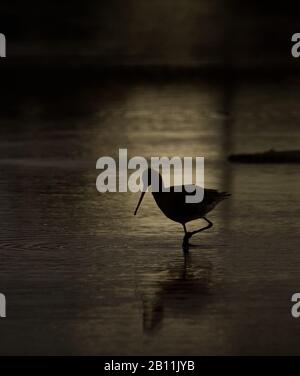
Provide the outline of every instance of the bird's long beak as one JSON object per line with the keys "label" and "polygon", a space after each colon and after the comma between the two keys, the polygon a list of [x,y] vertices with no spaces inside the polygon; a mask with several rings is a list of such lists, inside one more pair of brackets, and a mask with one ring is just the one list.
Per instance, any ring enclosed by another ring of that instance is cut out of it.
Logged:
{"label": "bird's long beak", "polygon": [[139,201],[135,210],[134,215],[136,215],[140,205],[142,201],[145,194],[145,192],[142,192],[141,196],[140,197]]}

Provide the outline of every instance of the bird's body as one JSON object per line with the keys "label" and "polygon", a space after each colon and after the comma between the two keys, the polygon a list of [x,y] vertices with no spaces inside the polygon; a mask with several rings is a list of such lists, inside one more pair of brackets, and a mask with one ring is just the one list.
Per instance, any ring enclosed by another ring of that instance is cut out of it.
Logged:
{"label": "bird's body", "polygon": [[[219,192],[213,189],[204,189],[204,197],[202,201],[198,203],[186,203],[186,195],[192,194],[184,188],[187,186],[182,186],[180,191],[174,187],[170,187],[170,192],[152,192],[154,198],[158,206],[165,216],[174,221],[182,224],[182,225],[197,219],[202,218],[213,209],[220,202],[230,196],[225,192]],[[192,187],[195,189],[195,186]]]}
{"label": "bird's body", "polygon": [[[153,184],[151,179],[155,178],[158,184],[159,190],[152,193],[157,205],[167,218],[179,223],[183,226],[185,234],[183,242],[183,249],[187,250],[189,245],[188,241],[191,236],[197,233],[206,230],[214,225],[204,216],[211,211],[217,204],[230,196],[230,194],[226,192],[222,192],[212,189],[204,189],[203,201],[197,202],[187,202],[186,197],[189,195],[195,195],[195,190],[202,188],[193,185],[173,186],[166,189],[160,174],[154,170],[148,169],[143,176],[144,189]],[[207,226],[192,232],[188,232],[186,228],[186,223],[202,218],[209,224]],[[134,214],[136,214],[144,196],[145,190],[143,191]]]}

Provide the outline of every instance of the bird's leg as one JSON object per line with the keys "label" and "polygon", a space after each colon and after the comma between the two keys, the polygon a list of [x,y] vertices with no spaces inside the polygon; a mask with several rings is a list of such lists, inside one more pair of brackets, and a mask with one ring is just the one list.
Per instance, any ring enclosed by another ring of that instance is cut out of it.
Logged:
{"label": "bird's leg", "polygon": [[187,232],[186,225],[184,223],[183,226],[185,234],[187,234]]}
{"label": "bird's leg", "polygon": [[184,251],[187,252],[189,249],[190,244],[189,243],[189,239],[194,235],[197,233],[201,232],[210,228],[213,226],[213,223],[210,221],[205,217],[202,218],[208,223],[208,225],[204,227],[194,231],[190,232],[187,231],[185,224],[183,224],[183,226],[185,233],[182,246]]}
{"label": "bird's leg", "polygon": [[184,228],[185,235],[183,239],[182,247],[184,252],[188,252],[189,248],[189,239],[191,236],[189,232],[187,231],[186,226],[187,225],[183,224],[183,228]]}
{"label": "bird's leg", "polygon": [[202,218],[208,223],[208,225],[198,230],[188,233],[189,235],[190,233],[190,237],[197,233],[201,232],[210,228],[213,226],[213,223],[210,221],[205,217]]}

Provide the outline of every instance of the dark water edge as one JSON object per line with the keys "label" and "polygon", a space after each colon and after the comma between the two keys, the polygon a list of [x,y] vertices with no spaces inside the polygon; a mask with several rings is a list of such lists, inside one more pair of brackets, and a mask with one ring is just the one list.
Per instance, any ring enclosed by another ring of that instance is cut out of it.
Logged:
{"label": "dark water edge", "polygon": [[[39,78],[14,79],[1,107],[0,152],[0,214],[2,218],[0,232],[0,291],[7,295],[7,318],[0,320],[0,354],[191,355],[299,355],[299,324],[291,315],[291,296],[300,288],[299,265],[299,176],[297,165],[232,165],[226,161],[228,153],[299,148],[299,92],[296,77],[256,82],[228,80],[228,85],[217,81],[186,79],[155,80],[108,77],[96,81],[55,76],[47,77],[43,73]],[[127,147],[131,156],[205,156],[206,186],[231,191],[232,198],[218,207],[209,217],[215,226],[192,240],[196,245],[185,258],[181,251],[182,229],[162,216],[150,195],[146,197],[138,217],[132,216],[138,197],[134,193],[99,194],[95,188],[97,158],[104,155],[116,156],[119,147]]]}

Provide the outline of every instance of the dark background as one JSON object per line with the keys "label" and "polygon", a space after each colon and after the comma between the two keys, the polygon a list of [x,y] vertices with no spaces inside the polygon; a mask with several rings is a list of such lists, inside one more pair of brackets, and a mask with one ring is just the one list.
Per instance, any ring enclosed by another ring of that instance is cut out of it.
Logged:
{"label": "dark background", "polygon": [[52,64],[63,66],[67,64],[78,65],[153,65],[199,67],[214,65],[231,65],[241,68],[263,68],[274,69],[280,67],[298,69],[298,64],[290,57],[291,35],[299,30],[299,20],[297,3],[289,1],[279,2],[272,1],[202,0],[165,0],[89,1],[36,1],[30,0],[25,2],[16,1],[2,2],[0,12],[1,31],[7,36],[7,55],[9,59],[6,64],[23,64],[27,63]]}

